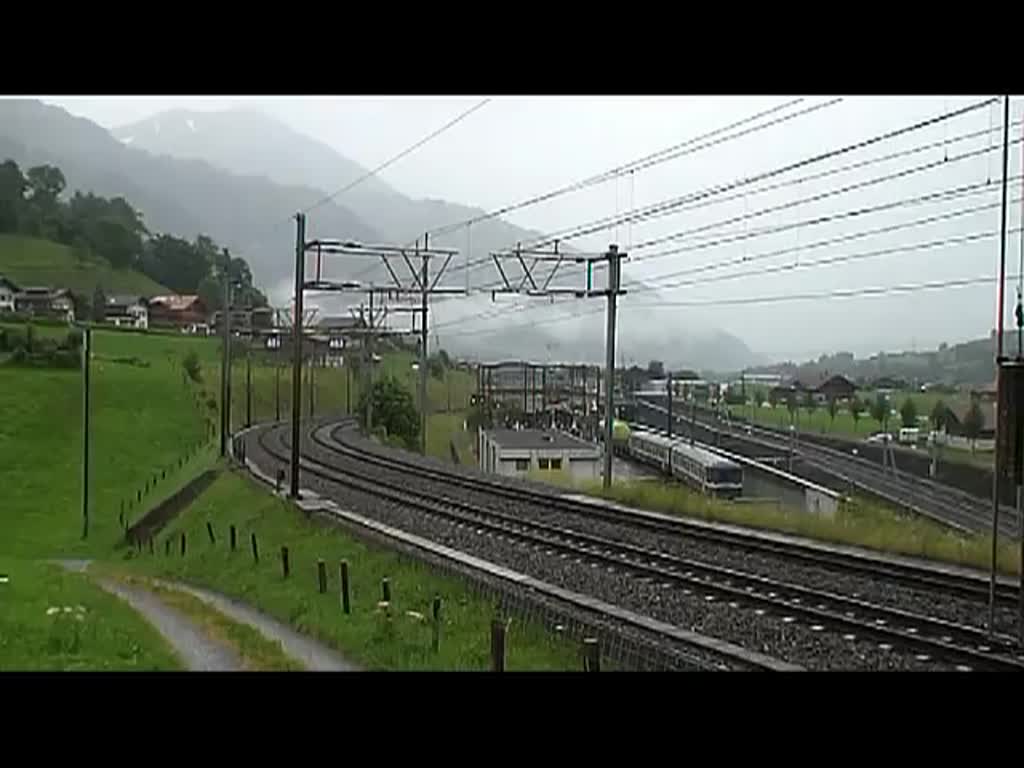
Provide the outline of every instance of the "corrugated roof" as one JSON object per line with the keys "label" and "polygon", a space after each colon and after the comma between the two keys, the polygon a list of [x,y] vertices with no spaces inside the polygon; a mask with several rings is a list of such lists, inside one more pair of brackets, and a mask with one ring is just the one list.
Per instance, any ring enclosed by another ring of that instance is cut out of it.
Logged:
{"label": "corrugated roof", "polygon": [[182,311],[190,308],[201,299],[198,295],[161,295],[150,298],[150,304],[161,304],[173,311]]}
{"label": "corrugated roof", "polygon": [[521,450],[566,449],[587,450],[599,450],[596,445],[579,439],[562,432],[550,430],[528,429],[519,430],[503,429],[494,429],[486,433],[503,448]]}

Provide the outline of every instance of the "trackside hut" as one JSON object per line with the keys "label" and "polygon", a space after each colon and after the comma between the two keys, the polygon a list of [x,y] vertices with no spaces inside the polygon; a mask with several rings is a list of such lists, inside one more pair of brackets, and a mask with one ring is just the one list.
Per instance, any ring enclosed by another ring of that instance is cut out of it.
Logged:
{"label": "trackside hut", "polygon": [[519,430],[496,429],[480,431],[478,436],[480,468],[485,471],[507,476],[526,476],[532,469],[542,472],[563,472],[575,480],[592,480],[600,477],[602,459],[603,455],[600,447],[558,431],[530,429]]}

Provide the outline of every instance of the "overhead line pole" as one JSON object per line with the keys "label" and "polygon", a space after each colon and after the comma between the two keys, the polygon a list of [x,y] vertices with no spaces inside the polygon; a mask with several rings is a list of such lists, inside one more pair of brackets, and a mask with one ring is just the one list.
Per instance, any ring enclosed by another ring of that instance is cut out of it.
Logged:
{"label": "overhead line pole", "polygon": [[[427,366],[428,322],[429,261],[429,257],[425,252],[422,258],[421,295],[421,332],[420,355],[420,413],[421,427],[420,431],[421,453],[425,455],[427,451],[428,405],[427,391],[428,375]],[[429,234],[424,234],[424,248],[429,250]]]}
{"label": "overhead line pole", "polygon": [[293,355],[291,449],[290,484],[290,494],[293,499],[299,499],[300,422],[301,414],[302,341],[305,251],[305,213],[296,213],[295,300],[293,326]]}
{"label": "overhead line pole", "polygon": [[230,371],[230,318],[229,314],[230,296],[230,278],[229,271],[225,268],[222,278],[224,283],[223,288],[222,315],[223,324],[222,341],[221,397],[221,437],[220,454],[222,458],[226,456],[229,429]]}
{"label": "overhead line pole", "polygon": [[[1006,260],[1008,168],[1010,117],[1009,95],[1004,98],[1003,161],[1001,192],[1001,228],[1002,232],[1000,250],[999,284],[997,288],[997,304],[996,395],[997,403],[1000,401],[1002,383],[1004,318],[1005,310],[1005,272]],[[992,507],[993,511],[990,574],[988,630],[990,637],[995,633],[995,601],[997,570],[1000,474],[1002,470],[1000,440],[1000,425],[997,417],[994,425],[995,449],[992,491]]]}
{"label": "overhead line pole", "polygon": [[91,359],[91,327],[87,323],[83,327],[82,345],[83,387],[83,445],[82,468],[82,501],[83,531],[82,536],[83,540],[88,538],[89,524],[89,481],[90,473],[89,469],[90,447],[90,381]]}

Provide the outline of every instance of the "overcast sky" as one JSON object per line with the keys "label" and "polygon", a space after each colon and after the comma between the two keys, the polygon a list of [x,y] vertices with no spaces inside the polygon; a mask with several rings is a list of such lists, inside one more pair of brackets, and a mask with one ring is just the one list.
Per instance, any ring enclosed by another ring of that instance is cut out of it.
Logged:
{"label": "overcast sky", "polygon": [[[671,302],[705,302],[703,306],[646,307],[633,315],[656,332],[688,325],[725,328],[763,354],[800,357],[842,347],[859,353],[928,345],[986,335],[994,320],[994,285],[875,297],[741,305],[711,305],[707,302],[974,278],[995,274],[999,250],[999,183],[950,199],[813,224],[729,245],[648,258],[671,245],[693,245],[696,240],[637,248],[645,240],[720,222],[940,160],[935,168],[708,230],[716,237],[854,211],[861,208],[999,179],[1002,105],[980,110],[763,183],[794,179],[938,141],[946,145],[760,194],[755,193],[611,232],[577,243],[591,249],[618,242],[636,259],[624,269],[627,279],[661,282],[681,270],[754,257],[749,264],[674,279],[693,279],[788,265],[791,269],[708,283],[671,287],[661,297]],[[382,178],[404,194],[494,208],[568,184],[791,100],[793,96],[743,97],[499,97],[455,127],[382,173]],[[512,222],[547,232],[763,172],[975,103],[985,97],[886,97],[846,97],[838,104],[609,183],[515,213]],[[482,98],[313,97],[253,98],[43,97],[109,129],[175,107],[209,111],[253,105],[369,168],[378,164],[440,126]],[[1020,228],[1021,157],[1018,144],[1010,148],[1011,230]],[[872,257],[857,254],[989,233],[989,237]],[[889,231],[820,248],[814,243],[887,227]],[[903,227],[898,225],[986,205],[977,213]],[[1016,273],[1020,239],[1014,233],[1008,241],[1010,272]],[[833,96],[808,97],[788,113],[830,101]],[[1012,101],[1012,120],[1021,120],[1021,100]],[[809,268],[805,264],[829,257],[834,264]],[[970,132],[984,132],[973,139],[952,141]],[[628,300],[644,304],[639,293]],[[1011,136],[1019,141],[1019,123]]]}

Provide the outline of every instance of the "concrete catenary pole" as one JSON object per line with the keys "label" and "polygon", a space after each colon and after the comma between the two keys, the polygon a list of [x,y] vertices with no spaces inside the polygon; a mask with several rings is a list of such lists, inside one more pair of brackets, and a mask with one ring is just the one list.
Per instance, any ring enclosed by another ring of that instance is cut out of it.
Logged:
{"label": "concrete catenary pole", "polygon": [[614,405],[614,373],[617,297],[620,286],[620,274],[621,264],[617,245],[611,245],[607,254],[609,275],[606,340],[605,425],[605,441],[603,486],[608,489],[612,483],[612,448]]}
{"label": "concrete catenary pole", "polygon": [[302,336],[304,279],[305,231],[305,215],[299,212],[296,216],[296,249],[293,333],[293,354],[291,447],[290,494],[292,498],[299,499],[299,471],[300,437],[302,366]]}

